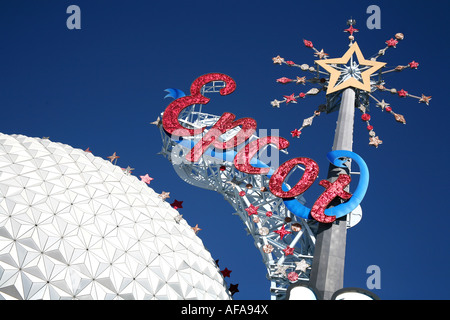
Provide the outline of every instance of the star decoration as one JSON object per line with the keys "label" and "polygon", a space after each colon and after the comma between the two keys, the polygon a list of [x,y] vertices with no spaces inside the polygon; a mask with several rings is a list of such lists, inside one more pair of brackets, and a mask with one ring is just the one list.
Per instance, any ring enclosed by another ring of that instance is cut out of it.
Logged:
{"label": "star decoration", "polygon": [[408,92],[402,89],[398,91],[399,98],[400,97],[406,97],[408,94]]}
{"label": "star decoration", "polygon": [[159,127],[162,123],[161,118],[159,117],[154,121],[149,124],[155,125]]}
{"label": "star decoration", "polygon": [[350,33],[350,34],[352,37],[354,32],[358,32],[360,30],[353,28],[353,27],[351,24],[349,28],[344,30],[344,32],[346,32]]}
{"label": "star decoration", "polygon": [[230,284],[229,290],[232,296],[236,293],[239,292],[238,288],[238,284]]}
{"label": "star decoration", "polygon": [[284,96],[285,99],[286,97],[286,103],[289,104],[290,102],[297,103],[297,99],[296,101],[294,94],[289,95],[291,96]]}
{"label": "star decoration", "polygon": [[280,65],[284,62],[284,58],[283,58],[278,55],[277,57],[272,58],[274,64],[280,64]]}
{"label": "star decoration", "polygon": [[170,192],[168,192],[162,191],[162,193],[157,197],[159,197],[164,200],[168,198],[170,198]]}
{"label": "star decoration", "polygon": [[195,234],[199,233],[197,232],[201,230],[203,230],[197,226],[199,225],[197,223],[196,226],[191,228],[194,230]]}
{"label": "star decoration", "polygon": [[306,273],[306,269],[311,266],[305,261],[307,260],[303,259],[299,262],[295,262],[296,266],[295,270],[299,270],[303,272],[304,273]]}
{"label": "star decoration", "polygon": [[392,47],[396,48],[396,46],[398,43],[398,41],[392,38],[391,39],[386,41],[385,43],[386,43],[388,47]]}
{"label": "star decoration", "polygon": [[[356,41],[350,47],[343,57],[339,58],[323,60],[317,60],[314,62],[330,73],[330,78],[326,95],[349,87],[353,87],[359,89],[369,92],[371,91],[370,79],[370,75],[383,67],[387,63],[365,60]],[[338,68],[331,65],[346,65],[349,61],[351,61],[350,67]],[[354,55],[355,53],[359,63],[359,65],[355,65],[352,60],[353,53]],[[368,66],[369,68],[365,70],[360,68],[360,66]],[[340,77],[343,73],[346,77]],[[362,81],[358,80],[359,77]]]}
{"label": "star decoration", "polygon": [[384,98],[382,101],[377,103],[377,105],[379,108],[380,106],[383,111],[385,108],[390,106],[390,104],[389,104],[384,101]]}
{"label": "star decoration", "polygon": [[248,214],[249,216],[253,215],[257,215],[258,214],[257,211],[259,208],[260,207],[256,207],[252,204],[247,208],[245,210]]}
{"label": "star decoration", "polygon": [[292,248],[288,246],[283,250],[282,251],[284,252],[286,256],[289,255],[293,255],[294,251],[294,248]]}
{"label": "star decoration", "polygon": [[223,277],[230,277],[230,275],[232,271],[233,270],[230,270],[226,268],[225,269],[220,271],[222,273]]}
{"label": "star decoration", "polygon": [[285,276],[286,270],[290,267],[286,265],[278,265],[277,264],[276,269],[274,272],[275,276],[277,274],[283,275],[281,276]]}
{"label": "star decoration", "polygon": [[409,63],[409,67],[413,69],[417,69],[419,65],[420,64],[414,61],[413,61]]}
{"label": "star decoration", "polygon": [[320,58],[318,59],[322,59],[329,56],[326,52],[325,54],[322,48],[321,51],[317,51],[317,52],[313,54],[318,57]]}
{"label": "star decoration", "polygon": [[179,201],[175,199],[173,203],[171,203],[171,206],[175,209],[183,208],[184,207],[182,205],[183,201]]}
{"label": "star decoration", "polygon": [[292,131],[291,132],[292,137],[296,137],[299,138],[301,134],[301,131],[297,129],[295,129]]}
{"label": "star decoration", "polygon": [[132,168],[129,166],[126,167],[128,168],[122,168],[122,169],[124,172],[124,174],[129,176],[130,175],[131,175],[133,169],[134,171],[134,168]]}
{"label": "star decoration", "polygon": [[106,157],[110,159],[111,163],[115,160],[119,158],[121,158],[115,154],[117,153],[115,152],[114,151],[113,155]]}
{"label": "star decoration", "polygon": [[419,98],[419,103],[427,103],[425,104],[429,105],[429,101],[430,101],[432,97],[430,96],[425,96],[423,93],[420,99]]}
{"label": "star decoration", "polygon": [[372,145],[376,147],[377,149],[378,147],[378,145],[382,144],[382,140],[380,140],[378,136],[374,137],[369,138],[370,142],[369,141],[369,145]]}
{"label": "star decoration", "polygon": [[176,223],[180,223],[182,219],[182,215],[180,214],[176,216],[174,217],[176,218],[174,218],[176,222]]}
{"label": "star decoration", "polygon": [[272,101],[271,104],[275,109],[275,107],[278,108],[280,107],[280,101],[279,101],[276,99]]}
{"label": "star decoration", "polygon": [[281,229],[273,231],[275,232],[273,233],[276,233],[280,235],[280,239],[282,240],[284,236],[288,235],[286,234],[291,234],[291,232],[287,230],[285,230],[285,226],[283,225]]}
{"label": "star decoration", "polygon": [[296,84],[301,84],[305,85],[306,80],[306,76],[300,77],[297,76],[297,79],[295,80]]}
{"label": "star decoration", "polygon": [[142,181],[146,183],[146,184],[150,184],[151,181],[155,179],[151,178],[147,173],[145,176],[140,176],[141,180]]}

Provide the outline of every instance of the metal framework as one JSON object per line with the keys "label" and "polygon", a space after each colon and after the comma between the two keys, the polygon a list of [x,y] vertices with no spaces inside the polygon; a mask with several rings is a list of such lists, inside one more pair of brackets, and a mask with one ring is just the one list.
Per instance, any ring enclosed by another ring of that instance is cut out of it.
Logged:
{"label": "metal framework", "polygon": [[[272,300],[284,299],[289,284],[298,281],[308,281],[315,247],[315,232],[317,228],[316,221],[305,220],[294,215],[285,207],[282,199],[275,196],[268,189],[269,178],[264,175],[250,175],[241,172],[234,167],[233,159],[224,160],[213,156],[204,154],[198,163],[193,163],[183,160],[190,149],[181,145],[164,131],[161,125],[159,125],[163,144],[161,154],[171,161],[176,172],[184,181],[192,185],[221,193],[234,209],[235,213],[243,222],[247,231],[253,238],[255,246],[260,252],[267,269],[267,277],[271,282],[270,291]],[[191,128],[210,127],[218,120],[219,116],[202,112],[202,105],[192,105],[180,114],[179,121],[186,127]],[[220,81],[214,81],[203,87],[202,94],[218,92],[225,84]],[[220,138],[226,140],[235,135],[241,128],[237,128]],[[252,206],[257,209],[251,215],[246,209]],[[294,248],[293,254],[286,254],[285,248]],[[191,138],[195,141],[201,140],[201,135]],[[299,201],[305,202],[304,197],[298,196]],[[258,137],[254,135],[248,141],[252,141]],[[285,234],[280,234],[280,230],[286,230]],[[303,170],[299,165],[296,170]],[[296,171],[292,170],[291,175]]]}

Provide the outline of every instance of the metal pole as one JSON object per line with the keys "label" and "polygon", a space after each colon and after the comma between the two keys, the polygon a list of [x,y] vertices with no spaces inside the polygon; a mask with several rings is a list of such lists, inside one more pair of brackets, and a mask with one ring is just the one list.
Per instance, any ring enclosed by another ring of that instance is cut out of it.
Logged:
{"label": "metal pole", "polygon": [[[343,288],[347,226],[345,216],[330,224],[319,223],[314,256],[310,278],[310,283],[317,291],[319,295],[318,299],[330,300],[334,292]],[[345,150],[352,151],[354,115],[355,109],[355,91],[351,88],[347,88],[342,94],[341,102],[334,140],[332,150]],[[349,174],[350,168],[340,168],[330,165],[328,173],[328,180],[333,183],[341,173]],[[340,203],[339,199],[334,199],[338,202],[331,205],[336,205]]]}

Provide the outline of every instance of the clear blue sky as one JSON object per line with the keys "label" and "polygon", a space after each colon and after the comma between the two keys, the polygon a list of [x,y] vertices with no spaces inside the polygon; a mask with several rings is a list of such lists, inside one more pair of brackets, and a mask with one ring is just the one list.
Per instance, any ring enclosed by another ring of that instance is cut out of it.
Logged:
{"label": "clear blue sky", "polygon": [[[447,93],[449,48],[448,19],[450,8],[448,1],[346,1],[285,1],[141,1],[57,0],[35,1],[10,0],[0,2],[0,132],[44,138],[85,149],[89,147],[93,154],[105,159],[115,152],[120,156],[117,164],[122,167],[133,166],[135,176],[148,174],[154,178],[150,185],[156,192],[169,191],[171,198],[183,201],[181,212],[188,223],[203,228],[198,234],[221,267],[232,270],[228,283],[238,283],[240,292],[235,295],[235,299],[269,299],[269,284],[261,257],[239,219],[221,195],[185,184],[178,177],[167,160],[158,154],[161,144],[159,130],[150,124],[171,100],[164,98],[166,88],[178,88],[187,92],[193,80],[202,74],[216,72],[228,74],[237,82],[237,90],[228,97],[214,96],[206,108],[213,115],[231,111],[239,117],[254,117],[260,129],[279,129],[280,135],[292,142],[285,160],[302,155],[316,160],[321,168],[320,179],[325,178],[327,169],[326,153],[331,150],[337,113],[322,115],[315,119],[312,127],[305,129],[301,139],[292,139],[290,133],[324,101],[324,94],[303,100],[298,104],[274,110],[269,101],[298,91],[294,84],[283,86],[275,82],[276,78],[302,76],[300,70],[272,64],[271,58],[278,55],[295,62],[313,64],[313,52],[303,46],[302,39],[308,39],[332,57],[341,57],[347,48],[346,20],[352,17],[357,20],[356,39],[365,57],[375,54],[397,32],[405,33],[405,39],[380,59],[393,67],[416,60],[420,69],[388,74],[386,86],[433,96],[429,107],[412,98],[402,99],[389,93],[378,93],[377,97],[391,103],[394,111],[405,116],[407,125],[397,123],[392,116],[372,106],[372,126],[384,143],[377,149],[369,145],[367,131],[357,112],[353,150],[367,161],[371,175],[369,190],[362,204],[363,221],[348,232],[345,286],[366,288],[367,266],[378,265],[381,270],[381,289],[373,291],[383,299],[448,299],[449,232],[448,171],[449,109],[444,97]],[[81,30],[70,30],[66,28],[67,8],[72,3],[81,7]],[[381,30],[369,30],[366,26],[367,6],[377,4],[381,10]],[[318,193],[304,194],[309,201],[315,201]]]}

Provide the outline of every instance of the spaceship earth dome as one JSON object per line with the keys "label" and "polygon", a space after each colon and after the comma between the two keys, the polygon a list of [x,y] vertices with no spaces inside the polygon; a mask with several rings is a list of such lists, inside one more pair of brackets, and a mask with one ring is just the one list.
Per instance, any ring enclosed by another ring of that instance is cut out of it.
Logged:
{"label": "spaceship earth dome", "polygon": [[180,214],[147,184],[134,176],[125,174],[123,170],[110,162],[82,150],[46,139],[32,138],[21,135],[9,135],[0,133],[0,299],[93,299],[97,300],[114,299],[180,299],[219,300],[232,299],[219,269],[200,239],[184,219],[174,219]]}

